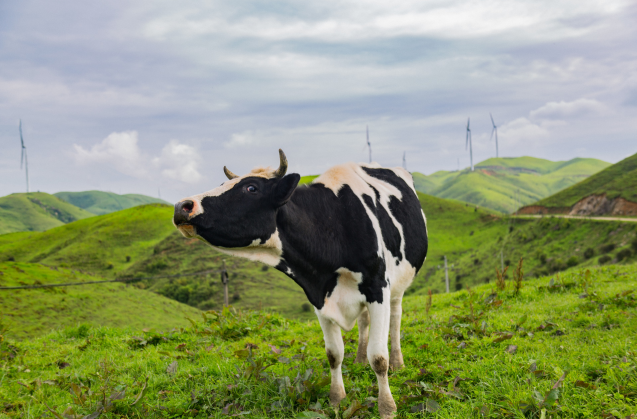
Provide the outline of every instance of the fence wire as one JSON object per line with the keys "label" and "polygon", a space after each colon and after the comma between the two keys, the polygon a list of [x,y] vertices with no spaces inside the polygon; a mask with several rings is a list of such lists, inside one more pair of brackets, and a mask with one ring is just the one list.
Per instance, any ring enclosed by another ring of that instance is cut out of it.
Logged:
{"label": "fence wire", "polygon": [[145,280],[153,279],[176,278],[190,276],[202,275],[212,273],[219,273],[222,271],[218,269],[208,270],[190,273],[171,275],[164,275],[148,277],[119,278],[111,280],[91,281],[68,283],[46,284],[38,284],[7,287],[0,287],[0,290],[34,289],[39,288],[48,288],[68,286],[74,286],[95,284],[108,283],[114,283],[121,282],[119,283],[135,282]]}

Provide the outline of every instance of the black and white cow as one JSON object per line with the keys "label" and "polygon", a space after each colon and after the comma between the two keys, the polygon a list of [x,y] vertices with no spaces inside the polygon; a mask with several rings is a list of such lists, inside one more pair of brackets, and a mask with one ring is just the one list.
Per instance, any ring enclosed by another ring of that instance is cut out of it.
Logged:
{"label": "black and white cow", "polygon": [[[315,310],[324,334],[325,346],[331,370],[330,401],[336,405],[346,396],[340,371],[345,351],[340,329],[350,331],[358,319],[359,339],[356,362],[369,362],[377,377],[379,390],[379,411],[383,418],[391,417],[396,409],[389,387],[387,374],[389,367],[400,368],[403,364],[400,342],[401,305],[403,294],[424,262],[428,246],[426,220],[415,191],[411,175],[402,168],[382,168],[376,164],[343,164],[331,168],[308,185],[298,186],[299,174],[286,174],[288,160],[280,149],[280,166],[277,170],[258,168],[243,176],[238,176],[223,167],[229,180],[213,190],[181,200],[175,206],[174,223],[184,236],[200,238],[221,252],[265,263],[283,272],[301,286]],[[388,353],[388,335],[391,335],[391,354]]]}

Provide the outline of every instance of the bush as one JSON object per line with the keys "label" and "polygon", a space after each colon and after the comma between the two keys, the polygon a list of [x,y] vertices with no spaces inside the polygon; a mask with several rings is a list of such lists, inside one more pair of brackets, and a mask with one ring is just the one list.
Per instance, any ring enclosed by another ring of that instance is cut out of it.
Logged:
{"label": "bush", "polygon": [[616,245],[612,243],[605,245],[600,248],[601,253],[603,254],[611,252],[615,249]]}
{"label": "bush", "polygon": [[539,255],[539,259],[542,265],[546,264],[547,258],[546,254],[542,253]]}
{"label": "bush", "polygon": [[630,249],[626,248],[618,252],[616,256],[618,261],[622,261],[623,260],[631,257],[632,256],[632,252]]}
{"label": "bush", "polygon": [[637,254],[637,237],[634,239],[633,240],[631,244],[633,249]]}
{"label": "bush", "polygon": [[595,252],[593,248],[589,247],[584,252],[584,258],[588,260],[588,259],[592,258],[595,254]]}
{"label": "bush", "polygon": [[579,264],[579,259],[576,257],[578,256],[571,256],[567,261],[566,263],[568,267],[573,267]]}
{"label": "bush", "polygon": [[311,310],[311,305],[308,303],[303,303],[301,307],[302,311],[305,312],[310,312]]}
{"label": "bush", "polygon": [[598,259],[598,263],[600,264],[604,264],[610,261],[611,259],[611,257],[607,255],[603,255]]}

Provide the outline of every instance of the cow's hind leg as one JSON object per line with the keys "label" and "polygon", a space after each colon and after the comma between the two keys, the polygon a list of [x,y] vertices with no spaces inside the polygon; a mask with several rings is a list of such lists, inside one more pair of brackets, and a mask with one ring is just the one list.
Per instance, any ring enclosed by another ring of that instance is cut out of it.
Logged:
{"label": "cow's hind leg", "polygon": [[390,313],[389,294],[383,299],[385,303],[372,303],[368,304],[368,308],[370,316],[370,326],[368,352],[368,360],[377,377],[379,391],[378,400],[378,406],[380,415],[382,419],[391,419],[396,411],[396,406],[392,396],[388,381],[389,358],[388,349],[388,338],[390,322]]}
{"label": "cow's hind leg", "polygon": [[331,384],[329,396],[332,405],[337,406],[341,400],[346,397],[342,376],[341,366],[344,358],[344,346],[340,327],[336,324],[317,313],[318,317],[324,336],[326,353],[330,367],[331,377]]}
{"label": "cow's hind leg", "polygon": [[404,365],[401,347],[401,342],[400,331],[402,311],[402,293],[400,296],[394,297],[391,300],[390,332],[391,340],[391,348],[389,365],[394,370],[400,369]]}
{"label": "cow's hind leg", "polygon": [[367,352],[369,333],[369,328],[370,320],[369,311],[365,308],[358,318],[358,328],[359,334],[357,355],[354,363],[367,363]]}

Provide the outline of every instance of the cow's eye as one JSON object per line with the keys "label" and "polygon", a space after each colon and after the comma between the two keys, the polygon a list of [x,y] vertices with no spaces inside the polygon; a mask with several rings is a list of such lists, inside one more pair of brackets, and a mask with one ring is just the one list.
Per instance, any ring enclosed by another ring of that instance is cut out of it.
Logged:
{"label": "cow's eye", "polygon": [[253,193],[257,192],[257,188],[256,187],[252,185],[248,185],[246,188],[247,191],[251,193]]}

